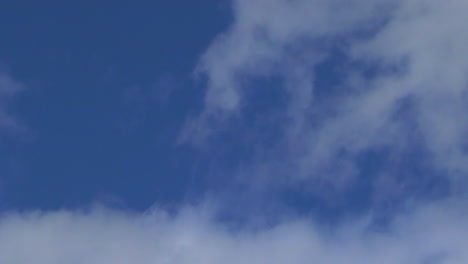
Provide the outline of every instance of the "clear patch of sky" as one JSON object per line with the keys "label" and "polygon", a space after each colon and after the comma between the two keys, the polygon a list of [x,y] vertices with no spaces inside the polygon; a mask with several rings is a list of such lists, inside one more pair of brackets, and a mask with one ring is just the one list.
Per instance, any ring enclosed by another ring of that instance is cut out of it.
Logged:
{"label": "clear patch of sky", "polygon": [[26,84],[27,88],[17,99],[13,112],[28,126],[29,132],[25,139],[12,143],[16,139],[10,138],[2,152],[2,205],[7,208],[38,208],[47,209],[80,207],[100,199],[116,201],[128,207],[143,210],[155,202],[174,203],[181,201],[194,190],[201,189],[193,175],[197,156],[175,145],[180,128],[188,113],[200,107],[203,90],[192,82],[192,71],[200,56],[215,36],[226,28],[231,19],[228,3],[213,1],[144,1],[140,2],[120,1],[55,1],[51,2],[29,1],[5,1],[0,4],[0,61],[9,74]]}

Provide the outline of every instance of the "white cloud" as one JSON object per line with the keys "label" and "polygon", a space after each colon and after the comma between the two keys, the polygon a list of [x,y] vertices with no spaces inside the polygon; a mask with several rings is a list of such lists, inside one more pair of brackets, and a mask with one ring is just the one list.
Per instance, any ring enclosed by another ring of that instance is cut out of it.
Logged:
{"label": "white cloud", "polygon": [[200,207],[186,208],[174,216],[170,216],[162,211],[154,211],[150,214],[140,215],[97,209],[86,213],[80,212],[59,211],[51,213],[41,212],[14,214],[2,217],[0,224],[0,262],[18,264],[35,263],[39,264],[72,263],[88,264],[109,263],[121,264],[132,263],[159,263],[163,264],[196,263],[204,264],[231,263],[289,263],[293,264],[310,263],[390,263],[416,263],[421,264],[434,263],[455,264],[468,262],[468,245],[466,238],[468,231],[466,224],[467,216],[465,212],[440,206],[432,206],[399,217],[386,231],[378,231],[371,229],[368,221],[363,219],[332,228],[315,224],[306,219],[295,219],[272,226],[258,229],[245,228],[236,230],[229,230],[221,223],[213,221],[210,213]]}
{"label": "white cloud", "polygon": [[[355,47],[357,58],[376,60],[383,65],[390,65],[405,61],[405,70],[402,74],[395,76],[384,76],[378,79],[374,89],[378,91],[376,100],[385,110],[395,106],[397,100],[411,95],[417,103],[417,118],[416,123],[423,138],[425,145],[434,156],[433,162],[453,170],[467,171],[466,141],[465,136],[468,131],[468,121],[464,116],[467,111],[468,74],[468,57],[465,51],[468,44],[468,34],[463,26],[467,21],[463,14],[468,8],[466,1],[405,1],[386,26],[372,39]],[[394,98],[385,102],[385,93],[392,93]]]}
{"label": "white cloud", "polygon": [[[434,170],[450,178],[458,178],[468,172],[466,145],[468,122],[464,115],[468,110],[468,58],[466,53],[468,34],[464,27],[468,21],[464,14],[468,7],[467,1],[363,1],[335,1],[283,0],[257,1],[239,0],[234,2],[234,21],[230,29],[215,40],[201,59],[198,70],[208,78],[204,109],[183,133],[199,144],[204,144],[203,139],[215,134],[235,117],[242,118],[244,106],[252,104],[244,95],[247,87],[267,96],[269,87],[255,87],[254,78],[282,77],[282,89],[287,93],[288,103],[279,115],[267,117],[274,120],[282,133],[278,142],[273,142],[266,148],[261,149],[261,153],[271,153],[267,159],[259,157],[250,164],[251,172],[243,171],[243,175],[250,179],[261,174],[270,181],[293,182],[311,179],[329,182],[339,190],[346,187],[361,174],[356,158],[369,151],[385,151],[390,157],[393,173],[383,172],[386,176],[400,173],[394,167],[402,166],[399,157],[416,149],[422,153],[420,160],[432,166]],[[341,73],[337,87],[318,87],[317,66],[331,59],[338,49],[345,57],[336,66]],[[335,89],[337,94],[316,97],[317,91]]]}

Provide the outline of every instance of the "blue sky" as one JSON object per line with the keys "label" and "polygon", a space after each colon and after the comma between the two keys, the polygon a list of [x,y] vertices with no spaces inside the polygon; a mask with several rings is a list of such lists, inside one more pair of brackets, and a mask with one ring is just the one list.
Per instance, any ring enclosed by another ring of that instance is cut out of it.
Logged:
{"label": "blue sky", "polygon": [[448,264],[465,263],[468,259],[466,198],[468,169],[468,118],[468,63],[465,1],[404,0],[267,0],[205,1],[3,1],[0,6],[0,262],[11,263],[211,263],[389,263]]}
{"label": "blue sky", "polygon": [[1,5],[1,60],[7,72],[27,86],[26,90],[17,96],[11,110],[28,131],[23,134],[5,139],[8,145],[2,159],[2,169],[8,177],[4,177],[2,195],[9,207],[55,209],[63,207],[79,207],[109,196],[122,201],[129,207],[144,210],[156,201],[167,203],[179,201],[192,192],[189,184],[201,186],[194,170],[199,158],[185,147],[176,145],[177,136],[187,115],[201,106],[202,88],[193,82],[192,71],[200,55],[216,34],[226,27],[230,17],[227,3],[204,2],[200,3],[161,1],[163,2],[71,3],[23,3],[10,1]]}

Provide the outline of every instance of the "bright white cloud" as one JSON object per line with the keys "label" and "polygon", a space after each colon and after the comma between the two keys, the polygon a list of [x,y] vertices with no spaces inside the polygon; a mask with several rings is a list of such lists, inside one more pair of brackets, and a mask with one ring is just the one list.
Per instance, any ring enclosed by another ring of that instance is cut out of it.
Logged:
{"label": "bright white cloud", "polygon": [[204,264],[233,263],[289,263],[293,264],[318,263],[358,263],[362,264],[387,263],[410,263],[423,264],[434,263],[455,264],[468,262],[468,245],[466,238],[468,231],[466,225],[467,215],[456,210],[435,206],[422,209],[400,217],[385,231],[372,230],[365,219],[333,228],[317,225],[306,219],[292,220],[266,228],[256,229],[230,230],[212,220],[210,213],[198,207],[187,208],[174,216],[169,216],[162,211],[157,211],[144,215],[137,215],[99,209],[85,213],[64,211],[50,213],[36,212],[10,215],[0,220],[0,259],[1,263],[24,264],[30,263],[45,264],[74,263],[81,264],[115,263],[115,264],[146,263],[176,264],[183,263]]}

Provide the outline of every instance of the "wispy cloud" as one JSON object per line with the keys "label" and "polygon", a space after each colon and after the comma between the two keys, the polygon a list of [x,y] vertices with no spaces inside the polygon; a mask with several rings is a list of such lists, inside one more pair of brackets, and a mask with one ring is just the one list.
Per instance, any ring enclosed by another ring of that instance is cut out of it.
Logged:
{"label": "wispy cloud", "polygon": [[[207,77],[205,107],[199,115],[190,121],[184,135],[190,135],[192,141],[201,144],[208,138],[220,133],[234,120],[245,118],[254,113],[246,111],[249,105],[256,105],[247,95],[253,91],[267,98],[271,92],[270,87],[255,82],[260,79],[279,78],[277,84],[284,93],[287,103],[282,106],[278,105],[275,114],[267,117],[275,124],[258,133],[258,127],[249,128],[260,139],[271,132],[272,126],[279,133],[274,142],[256,149],[260,154],[246,166],[251,169],[241,173],[249,179],[258,178],[262,173],[267,181],[284,183],[289,182],[325,182],[333,189],[342,190],[353,186],[352,182],[362,179],[364,167],[358,161],[373,153],[385,156],[384,163],[371,179],[408,174],[407,156],[418,155],[414,160],[422,166],[447,179],[458,179],[467,173],[466,137],[468,124],[465,114],[467,110],[468,58],[466,54],[468,34],[464,27],[466,19],[463,13],[468,7],[465,1],[346,1],[241,1],[234,1],[234,22],[228,31],[218,37],[202,57],[198,70]],[[333,85],[322,85],[325,76],[318,69],[334,60]],[[411,178],[426,177],[412,173]],[[407,180],[401,176],[398,181]]]}
{"label": "wispy cloud", "polygon": [[24,85],[16,80],[15,80],[9,75],[3,72],[0,72],[0,126],[2,129],[13,130],[19,131],[19,130],[23,129],[16,119],[9,113],[8,108],[14,96],[24,89]]}

